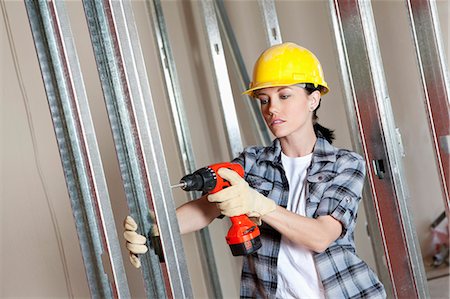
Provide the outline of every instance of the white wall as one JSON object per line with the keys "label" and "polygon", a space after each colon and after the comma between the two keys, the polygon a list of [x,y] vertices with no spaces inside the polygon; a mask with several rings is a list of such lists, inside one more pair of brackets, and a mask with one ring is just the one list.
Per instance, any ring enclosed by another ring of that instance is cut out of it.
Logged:
{"label": "white wall", "polygon": [[[23,2],[7,1],[2,4],[6,9],[1,21],[1,93],[0,200],[1,204],[0,267],[0,297],[88,297],[89,293],[77,237],[43,85]],[[429,253],[429,224],[443,210],[442,199],[423,106],[419,79],[403,1],[376,1],[373,5],[389,90],[397,124],[401,130],[407,155],[404,160],[411,200],[411,205],[423,253]],[[211,71],[201,19],[199,1],[163,1],[163,7],[179,75],[184,102],[191,132],[197,165],[201,166],[230,159],[226,145],[214,83],[211,77]],[[296,42],[315,52],[323,66],[331,91],[323,100],[319,115],[322,124],[336,130],[336,146],[351,148],[351,140],[346,118],[337,58],[329,21],[327,1],[276,1],[283,40]],[[128,213],[102,94],[81,4],[77,1],[67,4],[93,116],[117,226],[121,227],[123,219]],[[147,67],[171,181],[176,182],[183,175],[167,101],[163,86],[149,20],[143,1],[134,1],[134,7]],[[226,6],[248,70],[266,46],[259,10],[256,1],[227,1]],[[215,221],[210,228],[222,286],[226,298],[238,297],[240,259],[232,257],[224,240],[228,227],[227,221]],[[182,236],[196,298],[207,298],[207,288],[199,262],[203,257],[199,254],[195,235]],[[245,145],[255,144],[257,140],[251,131],[233,69],[230,69]],[[359,254],[374,268],[372,250],[365,231],[365,217],[361,206],[356,239]],[[141,274],[127,263],[127,252],[122,246],[127,274],[133,297],[144,297]],[[448,45],[448,18],[441,18],[444,44]],[[175,190],[174,195],[178,206],[188,198],[181,190]],[[441,17],[448,13],[448,1],[438,1]],[[8,36],[4,21],[7,14],[12,40]],[[15,44],[15,57],[11,53],[11,41]]]}

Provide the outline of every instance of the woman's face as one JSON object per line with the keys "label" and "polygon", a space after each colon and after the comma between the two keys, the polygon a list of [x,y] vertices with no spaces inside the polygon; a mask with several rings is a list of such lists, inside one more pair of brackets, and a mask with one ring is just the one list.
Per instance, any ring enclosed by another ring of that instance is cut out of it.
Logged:
{"label": "woman's face", "polygon": [[281,138],[295,136],[303,137],[306,130],[313,130],[312,119],[312,113],[319,103],[320,97],[320,92],[316,91],[308,95],[305,89],[295,86],[270,87],[256,91],[256,98],[260,101],[262,113],[266,123],[276,138]]}

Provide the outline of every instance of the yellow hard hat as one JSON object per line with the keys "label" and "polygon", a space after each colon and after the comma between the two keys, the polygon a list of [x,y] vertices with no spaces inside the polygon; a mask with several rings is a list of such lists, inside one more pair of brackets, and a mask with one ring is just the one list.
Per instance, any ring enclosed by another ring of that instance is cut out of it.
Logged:
{"label": "yellow hard hat", "polygon": [[264,51],[258,59],[255,64],[253,72],[253,79],[248,88],[243,94],[253,95],[253,91],[267,87],[284,86],[288,86],[301,83],[312,83],[315,87],[322,85],[321,94],[326,94],[329,90],[328,86],[324,79],[322,68],[319,61],[313,53],[306,49],[292,42],[285,43],[273,46]]}

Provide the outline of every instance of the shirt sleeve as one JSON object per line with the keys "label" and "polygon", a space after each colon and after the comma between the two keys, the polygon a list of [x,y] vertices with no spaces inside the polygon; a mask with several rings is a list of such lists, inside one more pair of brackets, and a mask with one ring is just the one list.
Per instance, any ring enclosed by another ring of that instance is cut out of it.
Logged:
{"label": "shirt sleeve", "polygon": [[316,217],[326,215],[330,215],[342,224],[342,232],[340,237],[344,236],[350,228],[353,228],[356,220],[357,211],[360,200],[365,177],[365,162],[362,157],[354,153],[348,153],[337,160],[338,165],[337,170],[337,174],[330,182],[324,192],[316,213]]}

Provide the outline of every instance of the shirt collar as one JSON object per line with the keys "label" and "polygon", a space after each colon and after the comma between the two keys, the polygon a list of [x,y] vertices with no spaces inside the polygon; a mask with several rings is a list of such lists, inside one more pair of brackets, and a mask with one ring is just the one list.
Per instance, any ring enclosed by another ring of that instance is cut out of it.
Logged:
{"label": "shirt collar", "polygon": [[333,146],[319,133],[317,137],[317,140],[315,146],[314,146],[312,162],[314,163],[317,162],[334,162],[336,161],[336,157],[337,149]]}
{"label": "shirt collar", "polygon": [[264,161],[270,161],[276,164],[281,162],[281,146],[280,142],[278,138],[274,139],[271,145],[265,148],[260,158]]}
{"label": "shirt collar", "polygon": [[[317,139],[313,151],[312,164],[319,162],[335,162],[337,149],[328,142],[323,136],[320,132],[317,135]],[[276,164],[281,163],[281,146],[280,142],[277,137],[268,148],[267,146],[262,154],[261,159],[267,161],[271,161]]]}

